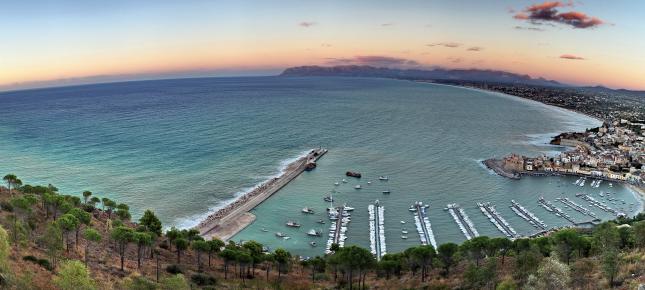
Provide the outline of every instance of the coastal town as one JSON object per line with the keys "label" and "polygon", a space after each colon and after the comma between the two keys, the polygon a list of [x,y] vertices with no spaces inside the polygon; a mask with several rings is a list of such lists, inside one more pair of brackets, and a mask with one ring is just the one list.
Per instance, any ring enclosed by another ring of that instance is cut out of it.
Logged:
{"label": "coastal town", "polygon": [[564,133],[557,136],[552,140],[550,144],[571,147],[572,149],[555,156],[544,155],[532,157],[511,154],[500,159],[489,159],[484,161],[485,165],[499,174],[508,178],[519,179],[523,175],[571,175],[626,183],[641,187],[645,181],[645,171],[643,167],[645,163],[645,124],[641,122],[633,122],[623,119],[613,121],[605,121],[602,126],[582,132]]}

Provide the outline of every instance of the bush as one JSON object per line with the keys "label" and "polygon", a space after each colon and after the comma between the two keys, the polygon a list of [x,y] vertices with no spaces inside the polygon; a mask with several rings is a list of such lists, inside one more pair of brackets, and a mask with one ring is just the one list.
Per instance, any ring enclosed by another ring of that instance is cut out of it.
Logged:
{"label": "bush", "polygon": [[35,258],[37,257],[30,255],[28,255],[23,257],[23,260],[28,261],[35,263],[39,262],[38,261],[38,258]]}
{"label": "bush", "polygon": [[85,212],[92,213],[95,209],[95,207],[93,205],[89,204],[84,204],[83,203],[82,208]]}
{"label": "bush", "polygon": [[0,208],[1,208],[6,211],[11,212],[13,212],[14,208],[13,207],[9,202],[5,201],[1,201],[0,204]]}
{"label": "bush", "polygon": [[199,286],[212,285],[216,284],[216,280],[214,277],[202,274],[195,274],[191,276],[191,281]]}
{"label": "bush", "polygon": [[31,255],[28,255],[23,257],[23,260],[31,262],[39,265],[44,268],[48,270],[52,270],[52,268],[50,262],[46,259],[40,259],[36,257]]}
{"label": "bush", "polygon": [[171,264],[166,267],[166,271],[169,273],[174,274],[179,274],[183,273],[181,267],[175,264]]}

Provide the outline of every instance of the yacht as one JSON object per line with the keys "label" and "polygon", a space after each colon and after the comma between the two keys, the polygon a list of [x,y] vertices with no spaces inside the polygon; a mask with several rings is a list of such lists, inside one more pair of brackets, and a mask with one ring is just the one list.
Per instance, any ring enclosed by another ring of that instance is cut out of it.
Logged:
{"label": "yacht", "polygon": [[367,183],[368,185],[371,184],[371,181],[368,181]]}
{"label": "yacht", "polygon": [[267,232],[269,231],[265,228],[262,228],[261,231],[263,232]]}
{"label": "yacht", "polygon": [[299,227],[302,226],[298,223],[294,221],[289,221],[285,224],[289,227]]}
{"label": "yacht", "polygon": [[405,235],[401,235],[401,239],[406,239],[409,238]]}
{"label": "yacht", "polygon": [[281,232],[277,232],[274,234],[278,237],[282,237],[281,238],[287,237],[285,236],[287,235]]}
{"label": "yacht", "polygon": [[319,231],[317,231],[313,229],[312,229],[306,234],[310,236],[314,236],[318,237],[322,235],[323,234]]}
{"label": "yacht", "polygon": [[389,178],[388,176],[379,176],[379,177],[378,179],[382,181],[386,181],[390,179]]}
{"label": "yacht", "polygon": [[335,182],[334,184],[335,186],[339,186],[339,182]]}
{"label": "yacht", "polygon": [[384,194],[390,194],[391,193],[390,190],[385,190],[381,192]]}
{"label": "yacht", "polygon": [[344,211],[352,211],[355,209],[352,207],[350,207],[345,204],[344,205],[343,207]]}
{"label": "yacht", "polygon": [[283,237],[284,240],[288,240],[291,238],[288,236]]}
{"label": "yacht", "polygon": [[342,181],[343,183],[347,183],[348,181],[346,179],[342,179]]}
{"label": "yacht", "polygon": [[308,207],[306,207],[302,209],[302,213],[310,214],[314,214],[314,210]]}
{"label": "yacht", "polygon": [[401,233],[404,234],[408,234],[408,231],[406,230],[402,230]]}
{"label": "yacht", "polygon": [[404,221],[400,221],[401,224],[405,224],[407,222]]}
{"label": "yacht", "polygon": [[316,222],[319,224],[325,224],[325,221],[321,219],[318,221]]}
{"label": "yacht", "polygon": [[356,189],[361,189],[361,185],[359,184],[354,187]]}

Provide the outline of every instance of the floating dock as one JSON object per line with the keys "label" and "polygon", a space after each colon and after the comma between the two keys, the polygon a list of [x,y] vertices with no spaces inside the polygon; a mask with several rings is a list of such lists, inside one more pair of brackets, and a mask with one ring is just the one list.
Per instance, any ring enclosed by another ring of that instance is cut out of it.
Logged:
{"label": "floating dock", "polygon": [[329,231],[329,238],[327,242],[326,247],[325,254],[332,254],[331,246],[336,243],[340,248],[344,247],[345,240],[347,239],[346,233],[348,224],[351,220],[349,216],[351,215],[345,210],[344,206],[342,206],[334,209],[338,212],[337,220],[332,220]]}
{"label": "floating dock", "polygon": [[588,209],[572,201],[568,198],[564,197],[565,198],[556,198],[556,199],[575,210],[581,213],[589,216],[595,219],[597,218],[596,214]]}
{"label": "floating dock", "polygon": [[477,204],[484,215],[488,217],[489,221],[495,225],[498,229],[498,230],[511,239],[515,239],[521,237],[510,225],[506,220],[502,218],[500,214],[496,211],[495,207],[488,202],[484,203],[477,203]]}
{"label": "floating dock", "polygon": [[428,245],[429,242],[436,250],[438,246],[436,242],[434,234],[432,229],[431,224],[427,215],[427,211],[428,205],[423,205],[422,202],[415,202],[415,204],[410,207],[410,211],[413,211],[414,213],[415,226],[420,237],[421,245]]}
{"label": "floating dock", "polygon": [[531,212],[520,204],[516,202],[513,200],[511,200],[512,204],[510,207],[515,213],[523,219],[525,220],[535,227],[542,230],[546,230],[549,228],[548,227],[544,222],[539,219]]}
{"label": "floating dock", "polygon": [[576,225],[576,221],[567,214],[564,212],[559,208],[555,206],[549,201],[545,200],[542,196],[538,200],[539,204],[543,207],[548,211],[554,214],[559,217],[563,218],[570,222]]}
{"label": "floating dock", "polygon": [[588,201],[591,205],[596,207],[606,212],[613,214],[617,216],[623,214],[601,202],[590,196],[586,194],[581,193],[577,193],[576,196],[581,198],[586,201]]}
{"label": "floating dock", "polygon": [[384,207],[380,205],[377,199],[374,204],[368,205],[369,218],[370,234],[370,245],[372,254],[376,256],[377,261],[380,261],[381,257],[386,254],[386,248],[384,228]]}
{"label": "floating dock", "polygon": [[458,204],[454,203],[452,204],[448,204],[446,209],[448,210],[464,235],[468,240],[469,240],[480,235],[475,228],[474,225],[464,210]]}

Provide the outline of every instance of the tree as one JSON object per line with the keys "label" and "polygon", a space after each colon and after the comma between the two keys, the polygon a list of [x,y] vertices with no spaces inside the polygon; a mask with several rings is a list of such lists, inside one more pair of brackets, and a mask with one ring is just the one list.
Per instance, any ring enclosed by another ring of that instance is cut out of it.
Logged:
{"label": "tree", "polygon": [[556,250],[560,257],[567,265],[569,264],[573,254],[580,242],[580,236],[576,230],[572,229],[565,229],[556,232],[553,236],[553,240],[556,247]]}
{"label": "tree", "polygon": [[101,199],[95,196],[94,196],[90,198],[89,202],[92,207],[93,207],[97,206],[95,205],[101,202]]}
{"label": "tree", "polygon": [[535,275],[530,275],[525,289],[567,289],[570,281],[570,271],[568,266],[562,263],[553,257],[550,257],[543,260],[538,269]]}
{"label": "tree", "polygon": [[182,252],[188,248],[189,244],[188,240],[187,240],[183,238],[178,238],[175,242],[176,249],[177,255],[177,264],[180,264],[181,254]]}
{"label": "tree", "polygon": [[197,261],[198,269],[201,270],[202,268],[201,258],[201,254],[209,251],[210,246],[208,242],[199,240],[194,242],[191,245],[197,256]]}
{"label": "tree", "polygon": [[485,250],[489,248],[489,238],[485,236],[479,236],[465,242],[461,246],[463,250],[469,254],[474,260],[475,258],[476,266],[479,266],[479,261],[483,258],[485,254]]}
{"label": "tree", "polygon": [[571,269],[572,285],[579,289],[592,289],[591,285],[596,281],[593,277],[595,272],[595,264],[593,260],[587,259],[579,259],[571,265]]}
{"label": "tree", "polygon": [[121,271],[125,270],[124,269],[124,265],[125,253],[127,249],[127,245],[133,240],[133,230],[130,228],[124,226],[120,226],[113,229],[111,233],[111,238],[117,242],[117,249],[119,253],[120,257]]}
{"label": "tree", "polygon": [[208,265],[210,268],[211,264],[211,258],[213,253],[218,253],[222,250],[220,249],[225,246],[224,242],[218,239],[213,237],[211,241],[207,241],[209,247],[208,248]]}
{"label": "tree", "polygon": [[50,222],[47,226],[44,234],[41,239],[42,243],[45,247],[53,268],[57,267],[56,266],[57,258],[64,249],[63,234],[58,223],[54,222]]}
{"label": "tree", "polygon": [[458,245],[451,243],[447,243],[439,246],[438,249],[438,256],[441,263],[445,272],[445,275],[448,276],[451,268],[455,263],[455,255],[458,250]]}
{"label": "tree", "polygon": [[102,201],[105,208],[107,208],[108,216],[111,220],[111,215],[113,211],[117,206],[117,204],[116,202],[106,198],[105,197]]}
{"label": "tree", "polygon": [[20,230],[19,225],[19,221],[24,224],[24,220],[32,211],[31,209],[33,205],[37,203],[36,197],[30,194],[23,196],[13,198],[8,202],[13,206],[15,215],[13,219],[13,232],[12,230],[14,244],[18,241],[18,234]]}
{"label": "tree", "polygon": [[316,257],[310,260],[311,269],[312,273],[312,282],[315,282],[315,274],[319,272],[324,272],[326,267],[326,260],[319,256],[316,256]]}
{"label": "tree", "polygon": [[86,204],[88,203],[88,199],[92,196],[92,192],[90,191],[84,191],[82,194],[84,199],[84,203]]}
{"label": "tree", "polygon": [[76,260],[70,260],[62,263],[61,268],[57,275],[53,279],[54,284],[59,288],[63,290],[91,290],[96,289],[95,281],[91,277],[88,269],[80,262]]}
{"label": "tree", "polygon": [[22,185],[22,181],[15,176],[17,175],[12,174],[8,174],[4,176],[3,179],[7,184],[8,189],[11,196],[12,195],[13,197],[12,186],[15,187]]}
{"label": "tree", "polygon": [[162,234],[162,223],[154,213],[154,212],[150,210],[146,210],[143,215],[139,220],[139,224],[145,227],[147,231],[151,232],[157,235],[157,236],[161,236]]}
{"label": "tree", "polygon": [[601,254],[602,260],[602,268],[603,272],[608,280],[609,286],[613,288],[614,283],[614,279],[619,269],[619,257],[617,249],[607,249]]}
{"label": "tree", "polygon": [[289,263],[291,259],[291,254],[287,251],[281,248],[279,248],[274,251],[274,256],[275,260],[278,265],[278,279],[280,279],[281,274],[285,272]]}
{"label": "tree", "polygon": [[635,246],[636,246],[642,249],[645,249],[645,221],[640,221],[633,224],[634,242]]}
{"label": "tree", "polygon": [[131,214],[129,212],[129,206],[125,204],[122,203],[117,205],[117,211],[116,213],[118,217],[122,220],[128,220],[131,218]]}
{"label": "tree", "polygon": [[8,235],[5,229],[0,224],[0,274],[5,273],[8,269],[8,260],[10,253],[10,248],[8,239]]}
{"label": "tree", "polygon": [[69,237],[69,233],[76,230],[79,226],[80,222],[79,221],[74,215],[70,214],[63,214],[57,221],[58,224],[63,233],[66,246],[66,251],[69,251],[69,243],[70,245]]}
{"label": "tree", "polygon": [[494,289],[496,285],[497,279],[497,261],[493,259],[489,259],[487,263],[482,267],[471,264],[469,266],[464,274],[464,284],[468,286],[468,288],[473,289]]}
{"label": "tree", "polygon": [[430,245],[423,245],[414,248],[412,252],[413,256],[418,260],[421,266],[422,270],[421,277],[421,281],[424,282],[427,275],[428,269],[431,265],[436,255],[435,249]]}
{"label": "tree", "polygon": [[617,249],[620,242],[620,235],[618,230],[614,224],[610,222],[605,222],[595,227],[593,233],[593,244],[597,251],[601,253],[605,251],[610,250]]}
{"label": "tree", "polygon": [[512,241],[507,238],[503,237],[497,237],[499,238],[494,238],[490,240],[489,246],[495,249],[496,253],[497,254],[501,255],[502,259],[502,265],[504,265],[505,259],[506,256],[512,247]]}
{"label": "tree", "polygon": [[91,215],[87,212],[79,208],[73,208],[67,213],[76,217],[79,222],[79,223],[75,229],[75,246],[79,245],[78,244],[78,240],[79,234],[81,227],[81,225],[84,225],[89,226],[91,222]]}
{"label": "tree", "polygon": [[137,245],[137,268],[139,269],[141,265],[141,258],[143,250],[143,248],[147,246],[151,246],[153,243],[153,234],[146,232],[133,232],[132,235],[132,241],[136,243]]}
{"label": "tree", "polygon": [[180,231],[173,226],[166,232],[166,237],[168,238],[169,244],[169,250],[172,250],[172,247],[174,240],[178,239],[181,235]]}
{"label": "tree", "polygon": [[86,228],[84,231],[83,236],[86,240],[87,241],[85,251],[85,264],[87,264],[89,257],[89,248],[91,243],[95,243],[99,242],[102,238],[101,234],[96,230],[92,228]]}
{"label": "tree", "polygon": [[256,265],[262,261],[264,255],[263,252],[263,245],[255,241],[252,240],[247,242],[242,245],[242,248],[246,250],[250,256],[252,260],[251,262],[252,266],[252,274],[254,277],[255,273],[255,269]]}
{"label": "tree", "polygon": [[219,255],[224,261],[224,267],[225,275],[225,279],[227,279],[228,267],[230,262],[235,260],[236,256],[236,252],[234,250],[227,248],[224,249],[224,250],[219,253]]}

